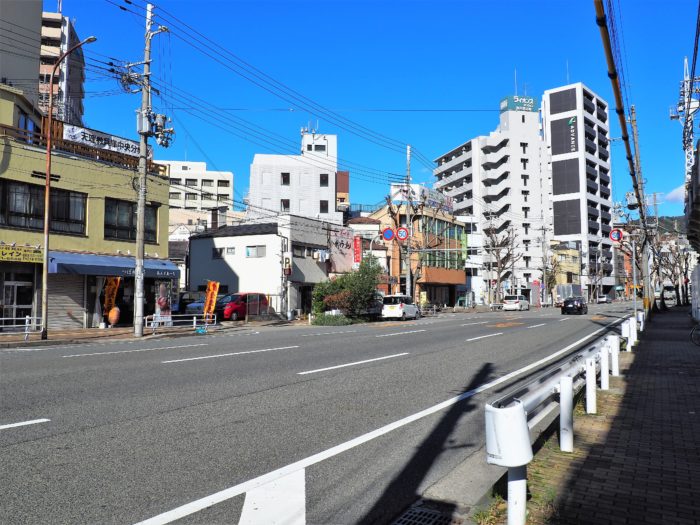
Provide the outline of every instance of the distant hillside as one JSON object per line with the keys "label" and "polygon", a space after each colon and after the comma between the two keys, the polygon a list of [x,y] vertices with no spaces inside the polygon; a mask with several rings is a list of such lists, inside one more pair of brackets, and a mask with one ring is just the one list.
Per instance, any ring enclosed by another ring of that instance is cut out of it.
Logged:
{"label": "distant hillside", "polygon": [[[660,233],[675,232],[677,228],[680,234],[686,234],[686,224],[684,216],[661,216],[659,220]],[[649,222],[653,224],[654,216],[648,216]],[[630,221],[633,224],[638,224],[639,220],[637,219]]]}

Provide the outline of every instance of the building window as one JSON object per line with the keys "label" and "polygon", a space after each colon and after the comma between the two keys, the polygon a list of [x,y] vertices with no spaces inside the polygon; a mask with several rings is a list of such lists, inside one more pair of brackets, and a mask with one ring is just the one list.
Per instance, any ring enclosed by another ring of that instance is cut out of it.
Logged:
{"label": "building window", "polygon": [[218,180],[217,182],[217,186],[220,188],[226,188],[230,187],[230,181],[226,180]]}
{"label": "building window", "polygon": [[220,194],[218,195],[217,196],[217,201],[220,202],[224,202],[230,200],[228,194]]}
{"label": "building window", "polygon": [[328,187],[329,185],[329,178],[328,174],[322,174],[324,173],[320,174],[320,187]]}
{"label": "building window", "polygon": [[202,187],[212,187],[213,185],[213,180],[202,180]]}
{"label": "building window", "polygon": [[527,148],[528,144],[526,143],[520,143],[520,145],[522,149],[522,153],[525,154],[527,153]]}
{"label": "building window", "polygon": [[527,183],[529,178],[529,175],[525,174],[523,174],[522,173],[521,178],[523,182],[523,186],[526,187],[527,187]]}
{"label": "building window", "polygon": [[224,248],[220,248],[214,247],[212,249],[212,259],[223,259],[223,254]]}
{"label": "building window", "polygon": [[189,187],[196,187],[197,185],[197,180],[195,179],[185,179],[185,185]]}
{"label": "building window", "polygon": [[209,193],[202,193],[202,200],[214,200],[215,198],[215,196],[213,194]]}
{"label": "building window", "polygon": [[280,204],[280,211],[285,212],[289,212],[290,210],[290,200],[288,199],[281,199]]}
{"label": "building window", "polygon": [[528,159],[524,158],[522,158],[521,161],[523,169],[525,170],[527,169]]}
{"label": "building window", "polygon": [[183,170],[181,171],[187,171],[189,170],[189,166],[183,165],[181,169]]}
{"label": "building window", "polygon": [[521,122],[524,123],[525,123],[525,115],[522,115],[521,118]]}
{"label": "building window", "polygon": [[305,257],[305,250],[304,246],[296,245],[298,244],[293,244],[292,247],[292,252],[294,257],[302,258]]}
{"label": "building window", "polygon": [[321,200],[319,204],[320,208],[320,213],[328,213],[328,200]]}
{"label": "building window", "polygon": [[[136,224],[137,220],[136,215],[137,204],[132,202],[114,199],[106,198],[105,203],[104,235],[106,239],[131,240],[136,240]],[[146,207],[144,216],[145,224],[145,240],[155,244],[157,237],[157,206],[150,205]]]}
{"label": "building window", "polygon": [[179,192],[170,192],[169,195],[169,199],[173,200],[177,200],[181,199],[182,194]]}
{"label": "building window", "polygon": [[178,178],[170,178],[169,181],[171,185],[180,185],[182,181]]}
{"label": "building window", "polygon": [[321,144],[317,144],[315,145],[314,146],[314,150],[317,151],[326,151],[326,146]]}
{"label": "building window", "polygon": [[290,173],[281,173],[281,185],[285,186],[289,186],[290,184]]}
{"label": "building window", "polygon": [[185,196],[185,201],[187,202],[196,201],[198,197],[199,196],[195,193],[186,193]]}
{"label": "building window", "polygon": [[251,258],[260,258],[266,256],[266,246],[262,245],[263,246],[246,246],[246,257]]}
{"label": "building window", "polygon": [[227,247],[226,250],[226,254],[229,255],[235,255],[235,247]]}
{"label": "building window", "polygon": [[[0,225],[6,225],[12,227],[43,230],[45,186],[35,185],[12,181],[0,181]],[[87,198],[86,194],[59,189],[52,189],[50,194],[51,204],[50,231],[60,233],[84,234]]]}
{"label": "building window", "polygon": [[312,146],[311,144],[307,144],[307,151],[312,151]]}

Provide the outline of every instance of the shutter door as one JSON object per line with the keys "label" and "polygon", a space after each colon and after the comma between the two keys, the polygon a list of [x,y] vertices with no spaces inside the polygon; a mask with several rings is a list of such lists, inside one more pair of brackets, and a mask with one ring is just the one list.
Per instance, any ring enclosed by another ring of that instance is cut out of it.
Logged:
{"label": "shutter door", "polygon": [[48,291],[48,309],[49,329],[70,329],[83,328],[85,310],[83,306],[84,298],[84,287],[85,277],[81,275],[59,274],[53,274],[49,276]]}

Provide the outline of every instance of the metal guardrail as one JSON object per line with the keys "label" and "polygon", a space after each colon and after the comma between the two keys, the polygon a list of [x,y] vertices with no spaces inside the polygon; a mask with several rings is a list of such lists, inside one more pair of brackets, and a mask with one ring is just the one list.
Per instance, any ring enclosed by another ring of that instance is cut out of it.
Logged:
{"label": "metal guardrail", "polygon": [[26,317],[4,318],[0,318],[0,335],[13,335],[19,333],[24,332],[24,341],[28,340],[30,333],[41,331],[41,317],[24,316]]}
{"label": "metal guardrail", "polygon": [[209,326],[216,324],[217,320],[216,314],[177,314],[169,316],[151,315],[145,317],[146,327],[153,329],[151,330],[154,335],[159,327],[190,329],[198,333],[206,333]]}
{"label": "metal guardrail", "polygon": [[508,467],[508,525],[524,525],[526,516],[527,476],[526,466],[533,458],[530,430],[555,411],[559,410],[560,435],[560,449],[565,452],[573,452],[574,439],[573,428],[574,395],[585,387],[586,411],[589,415],[596,413],[597,376],[600,376],[600,390],[609,390],[609,375],[619,376],[620,336],[626,340],[626,351],[630,352],[637,339],[638,321],[642,331],[644,327],[644,312],[636,312],[636,318],[627,318],[622,322],[621,335],[609,334],[597,340],[565,363],[545,371],[541,376],[518,390],[501,397],[486,405],[485,410],[486,444],[487,463]]}

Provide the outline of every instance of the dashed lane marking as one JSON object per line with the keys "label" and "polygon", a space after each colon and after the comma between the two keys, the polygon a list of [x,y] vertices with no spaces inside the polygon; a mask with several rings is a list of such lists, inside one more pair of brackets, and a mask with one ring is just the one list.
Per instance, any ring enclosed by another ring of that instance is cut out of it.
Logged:
{"label": "dashed lane marking", "polygon": [[482,336],[471,338],[466,340],[466,342],[469,342],[478,340],[482,339],[496,336],[503,335],[503,333],[493,333],[495,334],[490,334]]}
{"label": "dashed lane marking", "polygon": [[293,346],[289,346],[265,349],[238,352],[205,356],[201,356],[197,357],[174,360],[162,361],[162,364],[178,363],[183,362],[217,358],[251,354],[275,351],[290,349],[299,348],[299,345],[295,345]]}
{"label": "dashed lane marking", "polygon": [[425,332],[426,330],[424,329],[420,329],[422,330],[414,330],[402,332],[393,333],[387,334],[377,335],[374,337],[387,337],[392,336],[403,335],[421,332]]}
{"label": "dashed lane marking", "polygon": [[42,418],[44,419],[39,419],[21,422],[2,425],[0,425],[0,430],[1,430],[36,424],[50,422],[50,419]]}
{"label": "dashed lane marking", "polygon": [[354,362],[325,368],[302,372],[297,373],[297,375],[304,375],[347,367],[379,361],[401,356],[409,355],[408,351],[403,353],[395,354],[387,356]]}

